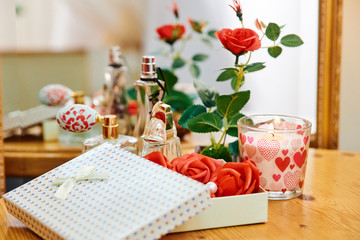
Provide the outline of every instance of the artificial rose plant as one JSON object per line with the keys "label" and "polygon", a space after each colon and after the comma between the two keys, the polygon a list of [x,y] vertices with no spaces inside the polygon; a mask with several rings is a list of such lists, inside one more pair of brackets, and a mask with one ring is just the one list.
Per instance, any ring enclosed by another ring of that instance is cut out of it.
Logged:
{"label": "artificial rose plant", "polygon": [[[166,43],[167,47],[160,50],[162,55],[170,60],[171,64],[168,68],[161,68],[167,85],[167,93],[165,96],[164,102],[172,106],[172,109],[176,112],[181,112],[185,109],[193,104],[193,98],[182,92],[175,90],[174,87],[178,80],[177,71],[187,66],[192,76],[196,79],[200,76],[201,70],[199,64],[207,60],[209,55],[201,53],[194,53],[190,59],[186,59],[183,54],[187,43],[194,39],[196,37],[208,45],[211,45],[211,41],[216,39],[215,35],[216,30],[210,30],[206,31],[207,22],[203,21],[199,21],[189,18],[188,21],[192,30],[187,31],[184,24],[180,23],[179,12],[177,4],[174,1],[172,11],[177,23],[170,24],[166,24],[157,28],[156,31],[159,39]],[[161,74],[158,78],[162,79]]]}
{"label": "artificial rose plant", "polygon": [[212,182],[217,185],[217,190],[212,193],[212,197],[219,197],[255,193],[259,191],[259,169],[252,163],[248,160],[240,163],[224,163],[224,162],[198,153],[186,154],[180,157],[173,159],[171,163],[161,152],[153,152],[143,157],[155,163],[205,184]]}
{"label": "artificial rose plant", "polygon": [[[237,120],[244,116],[240,111],[250,99],[250,91],[239,91],[241,86],[245,83],[245,75],[265,68],[264,62],[251,62],[251,57],[253,53],[261,48],[266,48],[270,56],[276,58],[282,53],[282,48],[280,45],[288,47],[296,47],[303,44],[301,38],[294,34],[285,35],[279,40],[283,26],[281,27],[274,23],[270,23],[266,26],[262,21],[256,20],[255,25],[256,29],[261,32],[261,37],[254,30],[244,27],[243,18],[243,13],[239,0],[233,0],[233,5],[229,5],[235,12],[240,22],[241,27],[233,29],[224,28],[214,34],[220,41],[225,49],[234,55],[235,59],[234,66],[222,70],[216,81],[229,81],[234,93],[229,95],[220,95],[218,91],[214,88],[209,87],[201,81],[195,80],[194,85],[202,101],[203,105],[194,105],[187,108],[183,113],[179,121],[181,126],[197,133],[210,133],[211,145],[205,148],[201,153],[208,156],[216,158],[221,158],[227,161],[232,161],[231,154],[239,156],[238,141],[233,142],[229,144],[229,148],[224,145],[226,136],[227,135],[238,137]],[[272,42],[271,46],[262,47],[262,41],[265,37]],[[215,132],[222,132],[220,139],[216,141],[212,133]]]}

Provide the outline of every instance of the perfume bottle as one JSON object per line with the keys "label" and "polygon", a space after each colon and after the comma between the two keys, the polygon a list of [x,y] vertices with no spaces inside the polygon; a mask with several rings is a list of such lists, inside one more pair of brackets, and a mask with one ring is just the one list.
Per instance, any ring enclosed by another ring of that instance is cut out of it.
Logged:
{"label": "perfume bottle", "polygon": [[155,58],[152,56],[143,56],[142,61],[140,80],[135,81],[135,89],[137,93],[138,111],[137,122],[136,122],[133,135],[139,138],[143,133],[146,125],[149,121],[151,116],[151,111],[157,102],[163,99],[165,91],[165,84],[163,81],[159,80],[156,71]]}
{"label": "perfume bottle", "polygon": [[173,118],[173,114],[171,110],[171,106],[159,101],[154,106],[152,110],[151,117],[145,128],[144,133],[141,137],[143,147],[140,155],[144,156],[154,151],[159,151],[163,153],[167,158],[170,161],[177,157],[182,156],[180,142],[179,138],[177,136],[176,127]]}
{"label": "perfume bottle", "polygon": [[109,49],[109,63],[106,68],[105,75],[105,80],[103,86],[103,100],[100,109],[100,113],[104,115],[109,114],[116,115],[120,134],[128,134],[132,131],[131,126],[130,118],[128,112],[127,104],[128,101],[125,87],[127,82],[126,77],[127,71],[127,67],[125,66],[121,51],[119,46],[114,46]]}
{"label": "perfume bottle", "polygon": [[104,122],[102,126],[102,135],[100,135],[84,140],[82,146],[82,151],[84,152],[88,151],[97,146],[105,142],[108,142],[112,144],[117,145],[121,148],[123,148],[133,153],[137,154],[137,145],[138,139],[134,137],[119,134],[117,120],[115,115],[108,115],[102,116],[93,109],[87,106],[79,104],[74,105],[65,107],[59,110],[57,114],[57,121],[61,128],[67,131],[74,133],[83,133],[89,131],[99,123]]}
{"label": "perfume bottle", "polygon": [[[59,129],[58,140],[62,146],[81,146],[83,141],[86,139],[97,136],[101,133],[101,128],[100,130],[99,126],[94,126],[93,128],[87,131],[81,132],[70,132],[65,130],[61,128]],[[73,91],[71,94],[72,98],[66,102],[65,107],[71,107],[75,105],[76,104],[84,104],[88,106],[91,105],[91,101],[87,98],[85,98],[83,91]]]}

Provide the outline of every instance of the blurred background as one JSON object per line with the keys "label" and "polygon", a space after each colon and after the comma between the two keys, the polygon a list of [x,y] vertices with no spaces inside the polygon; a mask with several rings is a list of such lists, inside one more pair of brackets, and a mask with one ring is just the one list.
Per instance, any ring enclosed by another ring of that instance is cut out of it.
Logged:
{"label": "blurred background", "polygon": [[[155,31],[158,26],[176,22],[171,10],[174,2],[169,0],[139,0],[135,1],[117,0],[79,0],[75,1],[65,0],[9,0],[0,2],[0,40],[3,110],[4,114],[17,110],[24,110],[39,105],[38,92],[44,86],[51,83],[60,83],[74,90],[83,90],[88,97],[100,90],[104,79],[104,70],[107,64],[108,47],[112,45],[119,45],[127,60],[129,71],[128,86],[139,77],[141,56],[154,53],[159,67],[168,67],[172,63],[160,53],[169,46],[159,40]],[[318,2],[309,0],[297,1],[275,0],[253,0],[241,1],[245,27],[255,29],[254,21],[258,18],[265,23],[274,22],[284,26],[284,34],[296,33],[302,38],[305,44],[298,48],[286,48],[277,59],[270,58],[265,49],[257,51],[252,60],[266,62],[266,69],[248,75],[243,89],[251,89],[250,101],[243,110],[245,114],[273,113],[298,116],[310,120],[313,124],[313,133],[316,129],[318,30]],[[208,22],[208,28],[215,29],[240,27],[232,9],[228,5],[233,1],[203,0],[182,0],[177,2],[179,10],[180,21],[189,30],[188,18]],[[194,37],[192,42],[186,45],[183,55],[189,58],[196,53],[205,53],[210,56],[207,61],[199,64],[201,71],[199,79],[219,89],[220,93],[232,93],[229,84],[215,81],[222,68],[233,66],[234,56],[222,48],[220,42],[214,39],[209,46]],[[341,101],[341,111],[349,115],[341,115],[339,148],[343,150],[360,151],[360,145],[347,137],[352,133],[354,128],[349,127],[349,118],[354,119],[353,110],[349,110]],[[188,69],[184,68],[179,73],[179,87],[187,92],[194,92],[193,79]],[[360,4],[355,0],[346,0],[344,6],[344,11],[353,12],[354,7]],[[345,15],[344,24],[349,21]],[[360,120],[359,113],[354,118]],[[348,55],[354,52],[348,49]],[[344,27],[344,35],[348,31]]]}

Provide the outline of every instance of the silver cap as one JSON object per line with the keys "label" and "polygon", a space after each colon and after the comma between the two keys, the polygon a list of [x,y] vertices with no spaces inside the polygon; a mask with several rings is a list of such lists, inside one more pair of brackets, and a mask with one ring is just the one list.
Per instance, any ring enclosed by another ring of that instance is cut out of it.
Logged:
{"label": "silver cap", "polygon": [[157,78],[156,67],[155,61],[155,57],[153,56],[143,56],[142,61],[141,78],[150,79]]}
{"label": "silver cap", "polygon": [[122,56],[122,52],[120,51],[120,47],[118,46],[112,46],[111,48],[110,46],[109,53],[109,65],[117,64],[119,65],[123,65],[123,61],[121,57]]}

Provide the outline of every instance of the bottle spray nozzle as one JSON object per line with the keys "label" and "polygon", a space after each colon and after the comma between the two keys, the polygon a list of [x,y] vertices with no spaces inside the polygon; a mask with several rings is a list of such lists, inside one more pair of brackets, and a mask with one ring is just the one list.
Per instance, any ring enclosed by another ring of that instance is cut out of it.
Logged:
{"label": "bottle spray nozzle", "polygon": [[85,105],[80,104],[76,104],[71,106],[67,106],[59,110],[56,117],[57,121],[61,128],[68,131],[73,132],[78,132],[76,133],[88,131],[97,123],[104,122],[103,127],[103,136],[106,140],[110,138],[114,139],[118,138],[119,132],[116,116],[114,115],[108,115],[102,116],[93,109]]}

